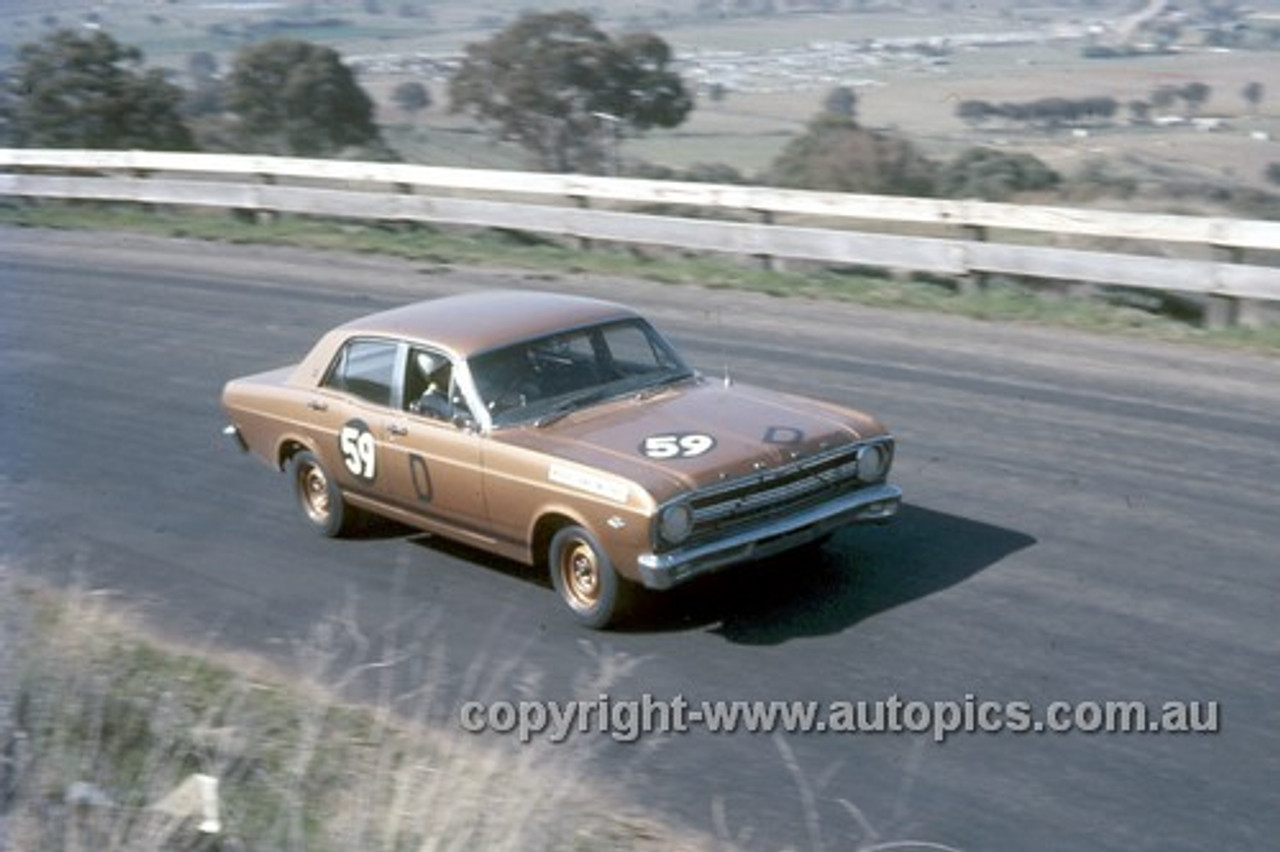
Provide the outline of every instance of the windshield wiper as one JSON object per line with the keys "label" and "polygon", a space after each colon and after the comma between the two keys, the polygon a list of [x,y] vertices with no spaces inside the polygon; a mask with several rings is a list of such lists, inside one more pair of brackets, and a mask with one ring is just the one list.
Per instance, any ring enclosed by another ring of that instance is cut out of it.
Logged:
{"label": "windshield wiper", "polygon": [[593,391],[569,398],[556,405],[533,421],[535,427],[540,428],[550,425],[562,419],[579,408],[602,400],[614,395],[611,391],[604,389],[598,389]]}
{"label": "windshield wiper", "polygon": [[696,377],[695,373],[691,370],[683,370],[663,377],[637,390],[633,395],[634,401],[644,401],[657,395],[672,386]]}
{"label": "windshield wiper", "polygon": [[555,423],[582,407],[613,398],[628,396],[637,401],[641,401],[655,395],[673,384],[696,377],[696,373],[690,370],[684,370],[664,377],[637,390],[620,389],[615,387],[602,387],[566,399],[539,416],[533,422],[534,426],[540,428]]}

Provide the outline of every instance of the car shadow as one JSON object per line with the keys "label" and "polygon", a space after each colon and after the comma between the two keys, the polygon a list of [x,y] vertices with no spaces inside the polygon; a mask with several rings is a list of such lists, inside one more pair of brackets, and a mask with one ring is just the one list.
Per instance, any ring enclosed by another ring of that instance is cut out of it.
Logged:
{"label": "car shadow", "polygon": [[404,526],[404,535],[409,542],[428,551],[471,563],[501,574],[552,590],[552,583],[546,571],[494,554],[465,543]]}
{"label": "car shadow", "polygon": [[635,620],[624,629],[635,632],[705,629],[737,644],[775,645],[795,638],[839,633],[872,616],[944,590],[958,584],[1016,552],[1037,543],[1030,535],[982,522],[913,505],[904,505],[894,522],[885,526],[863,526],[844,530],[822,547],[814,546],[735,568],[693,582],[671,593],[648,596]]}
{"label": "car shadow", "polygon": [[[863,526],[844,530],[822,547],[808,547],[759,562],[736,566],[666,592],[645,594],[617,631],[634,634],[706,630],[737,644],[777,645],[794,638],[839,633],[872,616],[952,587],[1016,552],[1036,544],[1036,539],[1024,533],[914,505],[904,505],[893,523],[883,526]],[[544,572],[459,543],[394,525],[378,530],[388,536],[395,530],[417,546],[467,561],[550,590],[551,584]]]}
{"label": "car shadow", "polygon": [[424,534],[415,528],[392,519],[382,516],[363,513],[358,516],[358,520],[349,531],[344,534],[345,538],[356,540],[367,540],[410,539]]}

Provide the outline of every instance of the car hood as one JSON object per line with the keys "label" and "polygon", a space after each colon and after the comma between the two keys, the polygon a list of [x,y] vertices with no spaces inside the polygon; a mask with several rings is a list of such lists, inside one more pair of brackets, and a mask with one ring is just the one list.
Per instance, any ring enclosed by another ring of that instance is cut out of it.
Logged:
{"label": "car hood", "polygon": [[754,387],[701,381],[673,387],[652,398],[629,397],[592,406],[543,427],[528,425],[496,432],[495,439],[549,455],[559,461],[577,464],[631,480],[645,488],[657,503],[686,491],[779,467],[842,445],[885,434],[885,427],[867,413]]}

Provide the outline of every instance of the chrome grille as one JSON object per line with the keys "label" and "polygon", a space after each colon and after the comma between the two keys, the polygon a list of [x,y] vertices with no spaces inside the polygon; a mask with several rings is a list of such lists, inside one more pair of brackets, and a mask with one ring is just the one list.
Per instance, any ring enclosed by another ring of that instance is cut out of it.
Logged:
{"label": "chrome grille", "polygon": [[703,489],[691,497],[694,519],[693,541],[701,541],[764,520],[782,516],[822,502],[859,486],[857,455],[864,443],[844,446],[780,468],[764,471]]}

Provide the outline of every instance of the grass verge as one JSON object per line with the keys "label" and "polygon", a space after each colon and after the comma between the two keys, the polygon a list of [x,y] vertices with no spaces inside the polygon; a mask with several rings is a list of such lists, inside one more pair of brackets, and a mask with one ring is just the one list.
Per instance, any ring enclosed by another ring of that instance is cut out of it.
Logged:
{"label": "grass verge", "polygon": [[285,215],[254,223],[223,214],[172,211],[152,212],[128,205],[43,203],[0,207],[0,224],[24,227],[115,231],[243,244],[275,245],[383,255],[443,266],[481,266],[531,270],[550,276],[577,274],[638,278],[664,283],[761,292],[780,297],[799,297],[845,301],[875,307],[929,311],[991,321],[1030,323],[1280,354],[1280,325],[1205,330],[1188,317],[1173,316],[1156,307],[1157,300],[1106,292],[1094,297],[1064,296],[1053,287],[1035,286],[1013,280],[996,280],[973,292],[963,292],[952,282],[890,275],[878,270],[834,270],[809,264],[781,264],[782,269],[766,270],[755,262],[718,256],[601,245],[590,250],[525,233],[447,229],[400,223],[359,223]]}
{"label": "grass verge", "polygon": [[[326,619],[296,650],[301,675],[287,674],[260,660],[180,646],[151,632],[120,602],[100,593],[24,588],[0,613],[8,643],[0,708],[0,848],[145,852],[176,849],[245,850],[525,850],[710,849],[709,839],[671,829],[639,813],[586,769],[591,745],[516,746],[471,738],[432,715],[432,676],[439,677],[437,643],[390,648],[360,635],[349,612]],[[219,778],[221,835],[201,835],[192,820],[162,815],[152,807],[194,772]],[[344,699],[357,680],[403,665],[421,665],[423,687],[393,701],[388,688],[369,704]]]}

